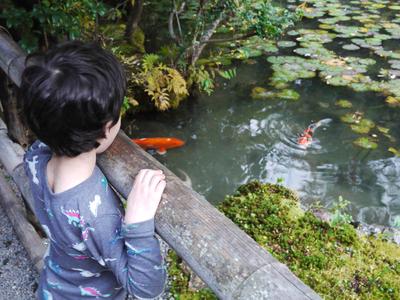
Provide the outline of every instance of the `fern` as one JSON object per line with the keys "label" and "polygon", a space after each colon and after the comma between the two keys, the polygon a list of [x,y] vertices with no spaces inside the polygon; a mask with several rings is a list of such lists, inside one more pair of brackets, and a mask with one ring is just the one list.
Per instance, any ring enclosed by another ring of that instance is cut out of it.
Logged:
{"label": "fern", "polygon": [[236,68],[232,68],[234,69],[225,70],[225,71],[218,70],[218,74],[222,77],[229,80],[234,79],[232,78],[236,77]]}
{"label": "fern", "polygon": [[153,68],[154,68],[155,63],[159,61],[160,57],[158,55],[154,54],[147,54],[143,56],[142,63],[143,68],[145,72],[147,72]]}
{"label": "fern", "polygon": [[169,67],[159,61],[160,57],[154,54],[146,54],[142,60],[142,70],[134,80],[136,84],[145,86],[145,91],[150,97],[157,109],[163,111],[171,108],[176,108],[183,99],[188,95],[187,84],[182,75],[175,69]]}

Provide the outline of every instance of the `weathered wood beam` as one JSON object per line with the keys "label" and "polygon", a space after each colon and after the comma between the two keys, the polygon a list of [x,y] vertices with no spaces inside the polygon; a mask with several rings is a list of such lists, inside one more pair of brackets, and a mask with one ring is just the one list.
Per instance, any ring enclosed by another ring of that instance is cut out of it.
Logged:
{"label": "weathered wood beam", "polygon": [[[127,198],[137,172],[142,168],[163,169],[166,175],[167,186],[159,209],[156,216],[156,229],[160,236],[172,247],[221,299],[321,299],[316,293],[302,282],[284,265],[279,262],[196,192],[187,186],[176,176],[155,159],[140,148],[130,142],[129,138],[121,131],[111,147],[98,158],[98,164],[117,191]],[[32,204],[26,178],[21,165],[13,169],[11,173],[28,201]],[[0,57],[4,56],[1,49],[6,49],[7,54],[16,46],[4,47],[5,43],[14,43],[0,34]],[[16,65],[11,65],[14,74],[20,75],[24,69]]]}
{"label": "weathered wood beam", "polygon": [[12,189],[4,176],[0,173],[0,203],[5,211],[13,226],[15,232],[27,251],[30,258],[37,271],[41,271],[43,267],[43,263],[42,258],[46,250],[46,246],[43,240],[28,221],[26,217],[24,206],[18,198]]}

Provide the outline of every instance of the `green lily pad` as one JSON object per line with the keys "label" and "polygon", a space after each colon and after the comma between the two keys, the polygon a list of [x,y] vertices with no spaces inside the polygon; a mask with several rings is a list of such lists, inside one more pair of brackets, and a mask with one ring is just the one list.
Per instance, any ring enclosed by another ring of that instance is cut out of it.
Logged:
{"label": "green lily pad", "polygon": [[290,30],[290,31],[286,33],[290,36],[296,36],[300,34],[298,31],[294,30]]}
{"label": "green lily pad", "polygon": [[252,90],[251,95],[252,99],[259,100],[271,98],[275,96],[275,93],[267,90],[267,89],[260,87],[254,87]]}
{"label": "green lily pad", "polygon": [[400,156],[400,148],[399,150],[392,147],[389,147],[388,150],[390,152],[397,156]]}
{"label": "green lily pad", "polygon": [[278,47],[284,48],[288,48],[296,46],[296,42],[290,41],[278,41],[277,44]]}
{"label": "green lily pad", "polygon": [[352,51],[359,50],[360,48],[360,47],[354,44],[345,44],[347,45],[343,45],[342,48],[346,50]]}
{"label": "green lily pad", "polygon": [[400,98],[395,97],[391,96],[390,96],[386,98],[386,104],[387,102],[389,106],[394,107],[400,107]]}
{"label": "green lily pad", "polygon": [[355,113],[346,113],[346,114],[340,117],[341,121],[345,123],[354,124],[358,122],[362,116],[362,115]]}
{"label": "green lily pad", "polygon": [[389,133],[390,129],[385,127],[377,126],[378,131],[382,133],[387,134]]}
{"label": "green lily pad", "polygon": [[291,100],[295,101],[299,99],[300,98],[300,94],[293,90],[289,89],[285,89],[275,95],[279,98],[281,98],[287,100]]}
{"label": "green lily pad", "polygon": [[400,70],[400,60],[389,60],[388,63],[391,64],[391,68],[393,69],[397,69]]}
{"label": "green lily pad", "polygon": [[329,24],[319,24],[318,28],[319,27],[321,29],[326,30],[330,30],[334,28],[334,26]]}
{"label": "green lily pad", "polygon": [[375,126],[374,122],[368,119],[362,119],[359,123],[351,125],[351,128],[354,132],[362,134],[366,134]]}
{"label": "green lily pad", "polygon": [[347,100],[343,99],[341,99],[337,101],[336,102],[335,104],[340,107],[343,108],[351,108],[353,106],[351,102]]}
{"label": "green lily pad", "polygon": [[369,137],[360,137],[353,141],[354,144],[359,147],[366,149],[370,149],[372,150],[377,148],[378,146],[378,144]]}

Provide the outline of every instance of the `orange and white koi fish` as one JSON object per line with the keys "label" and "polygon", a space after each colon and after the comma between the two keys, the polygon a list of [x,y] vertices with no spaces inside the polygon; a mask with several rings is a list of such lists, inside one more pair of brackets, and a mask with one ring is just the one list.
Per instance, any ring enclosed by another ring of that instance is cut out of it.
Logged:
{"label": "orange and white koi fish", "polygon": [[299,137],[297,141],[298,144],[304,147],[307,147],[312,143],[314,131],[319,127],[325,125],[327,125],[333,120],[328,118],[327,119],[323,119],[315,123],[310,124],[302,133]]}
{"label": "orange and white koi fish", "polygon": [[165,154],[168,149],[177,148],[182,146],[186,143],[185,142],[177,138],[161,137],[156,137],[154,138],[150,138],[132,139],[132,141],[141,147],[145,150],[150,149],[154,149],[160,154]]}

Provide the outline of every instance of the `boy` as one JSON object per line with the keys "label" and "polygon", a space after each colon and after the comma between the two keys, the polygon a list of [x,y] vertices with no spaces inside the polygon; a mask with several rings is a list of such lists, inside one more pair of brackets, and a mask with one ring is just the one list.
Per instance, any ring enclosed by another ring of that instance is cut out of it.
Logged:
{"label": "boy", "polygon": [[35,213],[50,240],[48,252],[44,259],[45,267],[41,274],[37,295],[39,299],[125,299],[127,292],[139,298],[154,298],[162,293],[166,277],[166,272],[161,255],[158,241],[154,235],[154,216],[166,184],[161,170],[141,170],[137,176],[128,198],[125,216],[119,199],[96,164],[96,154],[105,151],[114,139],[120,127],[120,110],[126,87],[126,80],[122,68],[114,56],[95,44],[84,44],[76,41],[60,45],[43,55],[34,55],[27,58],[27,66],[22,75],[21,98],[27,122],[40,141],[36,141],[28,150],[24,159],[26,172],[30,180],[32,193],[35,200]]}

